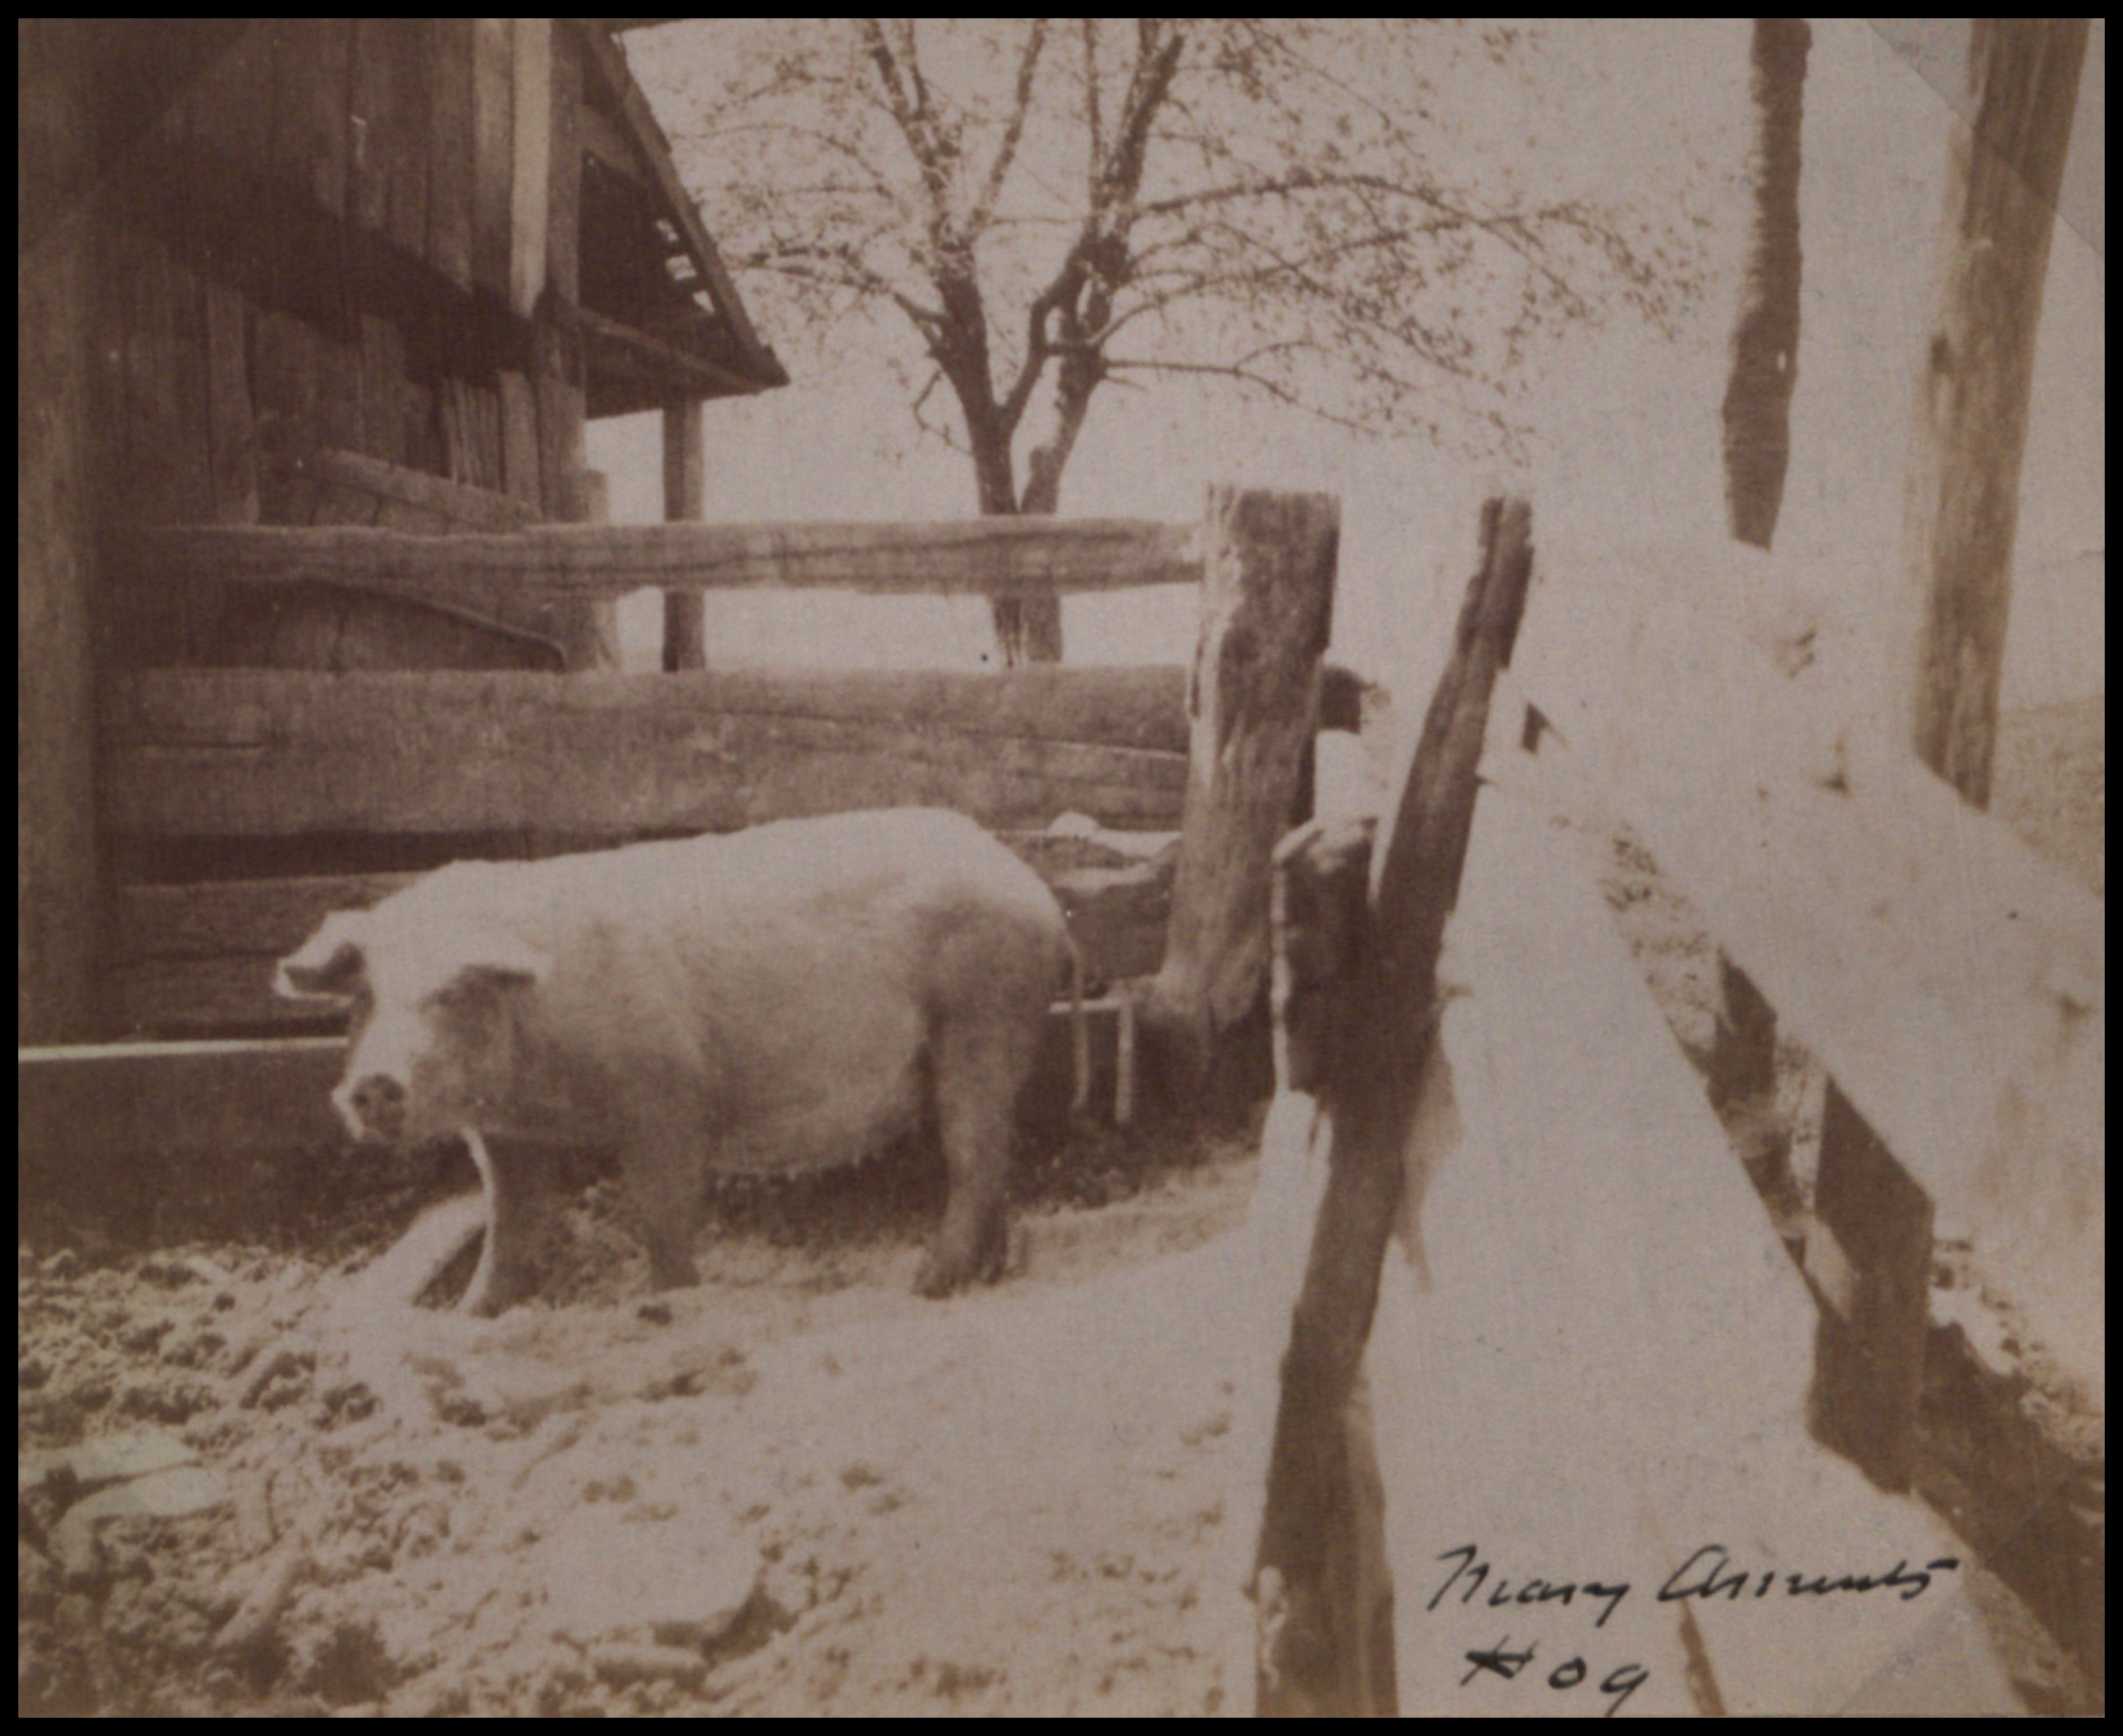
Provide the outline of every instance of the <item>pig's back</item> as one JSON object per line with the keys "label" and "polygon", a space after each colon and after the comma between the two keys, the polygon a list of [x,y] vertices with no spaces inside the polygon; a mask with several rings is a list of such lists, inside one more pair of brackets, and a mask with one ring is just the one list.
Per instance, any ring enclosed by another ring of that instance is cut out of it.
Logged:
{"label": "pig's back", "polygon": [[660,843],[528,866],[521,917],[556,960],[541,999],[551,1039],[591,1060],[619,1110],[677,1100],[703,1120],[716,1167],[785,1172],[853,1161],[912,1123],[921,1108],[923,1048],[939,1016],[988,1016],[982,995],[1015,996],[996,1016],[1038,1018],[1052,985],[1032,980],[1061,943],[1059,913],[1038,877],[963,816],[932,810],[897,810],[766,825],[729,836]]}

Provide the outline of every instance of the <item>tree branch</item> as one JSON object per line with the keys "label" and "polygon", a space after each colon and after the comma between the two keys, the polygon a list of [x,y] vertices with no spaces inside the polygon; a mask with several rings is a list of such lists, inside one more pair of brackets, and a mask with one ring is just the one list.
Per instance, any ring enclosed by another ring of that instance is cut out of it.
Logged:
{"label": "tree branch", "polygon": [[1019,62],[1012,107],[1005,124],[1005,132],[966,227],[969,236],[976,236],[984,228],[1017,152],[1030,107],[1037,67],[1045,40],[1045,20],[1033,18]]}
{"label": "tree branch", "polygon": [[914,62],[915,45],[911,21],[896,21],[897,50],[888,40],[879,20],[865,18],[857,23],[870,59],[878,69],[881,87],[889,110],[907,143],[930,199],[932,240],[941,242],[948,219],[946,152],[927,111],[926,86]]}
{"label": "tree branch", "polygon": [[1096,187],[1102,169],[1105,148],[1101,123],[1101,94],[1097,60],[1098,21],[1090,17],[1080,20],[1084,51],[1084,78],[1087,129],[1086,187]]}

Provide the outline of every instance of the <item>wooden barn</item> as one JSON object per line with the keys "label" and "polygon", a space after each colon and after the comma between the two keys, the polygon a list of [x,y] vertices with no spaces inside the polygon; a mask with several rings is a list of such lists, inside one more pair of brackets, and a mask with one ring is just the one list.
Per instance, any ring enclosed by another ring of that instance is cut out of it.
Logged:
{"label": "wooden barn", "polygon": [[607,603],[527,597],[502,583],[434,594],[344,577],[263,589],[178,578],[141,551],[140,534],[176,525],[368,526],[415,533],[490,531],[600,517],[600,482],[584,462],[585,420],[659,408],[697,478],[700,403],[785,383],[718,260],[610,27],[583,20],[303,20],[31,22],[22,25],[23,711],[22,1017],[30,1038],[109,1029],[87,1006],[89,895],[100,871],[82,852],[96,800],[85,786],[89,673],[157,667],[593,669],[615,661]]}

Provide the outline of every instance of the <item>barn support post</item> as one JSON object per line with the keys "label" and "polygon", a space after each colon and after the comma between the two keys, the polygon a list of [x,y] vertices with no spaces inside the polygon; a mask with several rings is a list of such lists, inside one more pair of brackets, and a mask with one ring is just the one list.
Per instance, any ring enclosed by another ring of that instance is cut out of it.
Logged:
{"label": "barn support post", "polygon": [[[687,397],[667,403],[663,412],[663,490],[664,517],[667,521],[697,520],[704,515],[705,461],[701,400]],[[696,590],[665,592],[663,668],[667,673],[705,668],[705,606],[703,595]]]}
{"label": "barn support post", "polygon": [[[1916,395],[1904,546],[1912,633],[1904,676],[1904,716],[1915,754],[1977,808],[1987,806],[2010,589],[2010,564],[2043,283],[2088,26],[2082,20],[1975,20],[1968,66],[1974,123],[1954,129],[1949,152],[1940,311],[1924,348]],[[1814,1432],[1887,1490],[1906,1488],[1912,1473],[1927,1323],[1933,1207],[1831,1081],[1825,1114],[1807,1272],[1824,1300],[1810,1410]]]}
{"label": "barn support post", "polygon": [[1303,834],[1277,863],[1310,935],[1291,936],[1287,897],[1279,1000],[1284,1064],[1306,1077],[1330,1125],[1327,1180],[1284,1353],[1254,1576],[1261,1712],[1394,1710],[1389,1598],[1373,1545],[1382,1499],[1369,1457],[1359,1378],[1386,1247],[1403,1201],[1405,1155],[1437,1036],[1437,963],[1469,844],[1491,692],[1516,636],[1531,575],[1530,511],[1523,500],[1493,498],[1483,508],[1481,565],[1468,585],[1450,658],[1433,696],[1386,839],[1362,934],[1351,936],[1355,840],[1324,833]]}
{"label": "barn support post", "polygon": [[99,863],[95,820],[92,626],[96,583],[88,431],[90,150],[95,136],[87,27],[76,20],[19,20],[18,492],[18,1043],[53,1044],[94,1035],[99,945]]}
{"label": "barn support post", "polygon": [[1267,1025],[1256,1016],[1267,982],[1270,852],[1295,819],[1304,758],[1317,725],[1320,664],[1330,633],[1340,506],[1333,495],[1211,488],[1203,523],[1202,629],[1188,687],[1189,768],[1166,959],[1141,1005],[1146,1059],[1169,1096],[1211,1091],[1219,1097],[1240,1095],[1249,1076],[1266,1077]]}

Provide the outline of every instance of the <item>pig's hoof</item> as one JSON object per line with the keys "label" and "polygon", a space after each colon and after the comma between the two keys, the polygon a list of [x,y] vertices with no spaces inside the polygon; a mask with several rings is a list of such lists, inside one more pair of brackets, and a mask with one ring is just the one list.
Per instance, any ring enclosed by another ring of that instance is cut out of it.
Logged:
{"label": "pig's hoof", "polygon": [[469,1316],[490,1318],[499,1315],[518,1299],[523,1288],[521,1283],[506,1279],[494,1268],[494,1263],[483,1254],[480,1264],[458,1304],[458,1311]]}
{"label": "pig's hoof", "polygon": [[968,1275],[963,1261],[949,1261],[932,1250],[925,1253],[916,1274],[914,1288],[916,1294],[932,1299],[947,1297],[965,1283]]}
{"label": "pig's hoof", "polygon": [[488,1285],[470,1288],[458,1303],[458,1311],[474,1317],[491,1318],[503,1312],[513,1299],[501,1293],[496,1286]]}
{"label": "pig's hoof", "polygon": [[932,1298],[942,1297],[977,1283],[994,1283],[1003,1276],[1008,1248],[1008,1237],[1000,1228],[983,1239],[980,1250],[970,1257],[932,1249],[926,1252],[916,1274],[915,1289],[918,1294]]}

